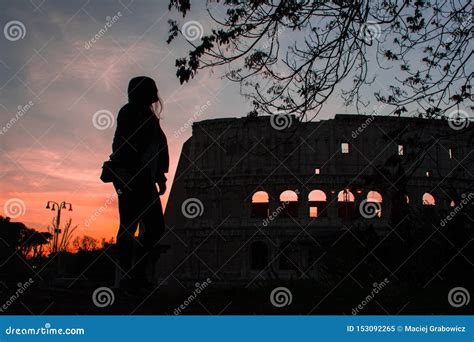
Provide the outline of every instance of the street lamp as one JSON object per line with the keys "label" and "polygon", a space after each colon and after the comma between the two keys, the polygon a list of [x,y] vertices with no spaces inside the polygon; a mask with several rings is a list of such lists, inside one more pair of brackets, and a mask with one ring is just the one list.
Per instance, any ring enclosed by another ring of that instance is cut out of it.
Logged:
{"label": "street lamp", "polygon": [[64,201],[59,204],[57,202],[53,201],[48,201],[45,209],[49,209],[54,212],[57,207],[57,211],[54,229],[53,233],[53,237],[52,252],[53,253],[57,252],[58,246],[57,246],[59,238],[60,230],[59,226],[60,228],[61,209],[66,209],[66,206],[69,206],[69,211],[72,211],[72,204]]}

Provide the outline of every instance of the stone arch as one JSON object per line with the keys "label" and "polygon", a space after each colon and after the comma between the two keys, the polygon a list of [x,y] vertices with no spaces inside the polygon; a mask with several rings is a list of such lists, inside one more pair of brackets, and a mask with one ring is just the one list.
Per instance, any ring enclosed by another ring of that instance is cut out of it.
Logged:
{"label": "stone arch", "polygon": [[356,217],[355,216],[355,198],[354,194],[349,190],[351,189],[343,189],[345,190],[341,190],[338,194],[338,217],[348,219]]}
{"label": "stone arch", "polygon": [[380,218],[382,215],[383,196],[377,191],[372,190],[367,193],[367,203],[376,203],[379,208],[375,216],[376,217]]}
{"label": "stone arch", "polygon": [[434,196],[430,193],[429,192],[425,192],[423,195],[422,200],[422,205],[427,206],[435,206],[436,204],[436,200]]}
{"label": "stone arch", "polygon": [[252,195],[251,204],[251,216],[254,217],[263,218],[267,218],[269,215],[269,196],[267,192],[263,191],[257,191]]}
{"label": "stone arch", "polygon": [[313,218],[325,217],[327,216],[327,212],[326,208],[327,204],[327,196],[324,190],[316,189],[311,191],[308,195],[309,217],[315,219]]}
{"label": "stone arch", "polygon": [[281,193],[279,198],[280,200],[280,205],[281,209],[280,216],[283,217],[297,217],[298,215],[298,195],[295,191],[291,190],[286,190]]}

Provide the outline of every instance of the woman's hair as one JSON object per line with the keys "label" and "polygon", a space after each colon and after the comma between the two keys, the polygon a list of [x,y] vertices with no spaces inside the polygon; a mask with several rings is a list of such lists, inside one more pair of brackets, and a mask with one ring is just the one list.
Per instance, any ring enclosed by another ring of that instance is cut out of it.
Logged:
{"label": "woman's hair", "polygon": [[139,76],[131,79],[128,86],[128,98],[130,103],[135,103],[141,105],[148,106],[159,118],[163,108],[163,103],[158,93],[158,89],[154,80],[149,77],[145,76]]}
{"label": "woman's hair", "polygon": [[158,118],[161,118],[161,114],[163,109],[163,103],[161,98],[158,94],[158,100],[151,105],[151,109],[155,114]]}

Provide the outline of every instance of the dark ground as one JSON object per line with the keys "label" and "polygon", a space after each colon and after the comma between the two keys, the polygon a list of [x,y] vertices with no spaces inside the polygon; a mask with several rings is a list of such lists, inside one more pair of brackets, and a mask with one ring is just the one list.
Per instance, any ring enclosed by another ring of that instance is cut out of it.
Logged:
{"label": "dark ground", "polygon": [[[66,253],[36,260],[25,259],[18,253],[5,247],[0,249],[0,256],[5,260],[0,269],[0,314],[69,315],[129,315],[174,315],[177,309],[188,300],[188,304],[178,314],[225,314],[250,315],[254,314],[327,315],[351,315],[373,290],[374,284],[388,279],[387,285],[362,306],[356,314],[405,315],[460,315],[473,314],[474,300],[469,298],[474,292],[474,269],[472,261],[474,250],[471,216],[458,215],[449,224],[441,228],[434,226],[431,221],[439,222],[439,217],[416,217],[405,225],[400,225],[396,232],[384,237],[377,236],[371,226],[351,230],[353,234],[347,234],[325,249],[314,278],[300,278],[296,272],[294,280],[268,279],[253,283],[249,288],[234,282],[223,285],[213,281],[192,300],[188,299],[196,289],[194,284],[187,286],[172,276],[176,281],[157,288],[154,292],[137,296],[126,296],[114,288],[114,303],[103,308],[95,306],[92,299],[95,289],[105,286],[111,287],[115,274],[114,245],[105,246],[99,250],[77,253]],[[270,294],[276,287],[286,287],[291,291],[292,301],[283,307],[275,307],[270,300]],[[456,288],[464,288],[468,298],[458,308],[450,305],[447,295]],[[35,282],[5,308],[5,304],[18,289],[19,283],[25,283],[32,276]]]}
{"label": "dark ground", "polygon": [[[288,286],[293,296],[291,304],[281,308],[273,307],[269,298],[272,288],[246,289],[215,289],[211,285],[195,298],[180,314],[216,315],[223,314],[246,315],[259,314],[278,315],[282,314],[299,315],[334,315],[339,314],[352,315],[352,309],[360,303],[371,290],[355,289],[356,283],[348,278],[347,284],[341,284],[336,290],[311,288],[300,286]],[[126,296],[114,289],[115,300],[112,305],[102,308],[96,307],[92,301],[92,294],[96,287],[76,287],[69,289],[31,287],[2,314],[45,315],[121,315],[125,314],[146,315],[174,315],[176,310],[192,294],[193,289],[177,291],[173,289],[162,287],[148,295]],[[427,289],[398,291],[399,296],[394,296],[393,289],[385,288],[358,313],[362,315],[373,314],[410,315],[423,314],[450,315],[473,314],[472,304],[458,308],[450,307],[446,295],[453,286],[442,281],[433,282]]]}

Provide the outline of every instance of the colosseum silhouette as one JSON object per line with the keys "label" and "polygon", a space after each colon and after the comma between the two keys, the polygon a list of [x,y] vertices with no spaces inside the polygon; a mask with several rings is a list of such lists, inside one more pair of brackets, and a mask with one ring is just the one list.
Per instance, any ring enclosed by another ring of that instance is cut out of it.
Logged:
{"label": "colosseum silhouette", "polygon": [[447,210],[456,205],[473,189],[472,127],[459,127],[460,122],[410,118],[352,115],[337,115],[333,119],[302,123],[292,116],[264,116],[207,120],[193,123],[192,135],[183,146],[165,214],[168,231],[163,242],[171,247],[158,263],[156,273],[159,280],[166,283],[176,280],[191,284],[209,278],[214,282],[225,284],[251,284],[274,279],[295,279],[303,276],[317,277],[317,264],[327,245],[349,231],[354,223],[369,225],[379,234],[386,234],[393,228],[394,220],[406,210],[430,211],[436,208]]}

